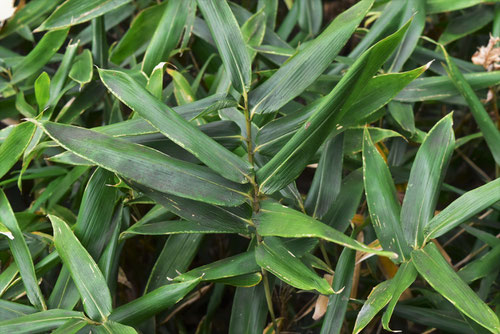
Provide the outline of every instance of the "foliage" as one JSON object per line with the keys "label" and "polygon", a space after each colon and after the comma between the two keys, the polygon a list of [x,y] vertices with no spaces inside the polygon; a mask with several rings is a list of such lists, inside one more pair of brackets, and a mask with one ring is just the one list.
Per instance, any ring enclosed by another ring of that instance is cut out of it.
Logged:
{"label": "foliage", "polygon": [[500,333],[499,242],[500,192],[500,119],[497,100],[499,49],[495,47],[500,30],[500,4],[475,0],[364,0],[356,1],[284,0],[232,1],[220,0],[33,0],[14,2],[19,6],[0,30],[0,318],[0,332],[5,333],[220,333],[267,333],[290,332],[339,333],[398,329],[418,333],[434,328],[449,333]]}

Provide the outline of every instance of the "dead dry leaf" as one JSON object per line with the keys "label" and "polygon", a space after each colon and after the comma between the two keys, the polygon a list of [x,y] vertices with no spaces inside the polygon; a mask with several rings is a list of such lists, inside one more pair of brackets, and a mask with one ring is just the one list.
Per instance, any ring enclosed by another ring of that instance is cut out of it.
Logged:
{"label": "dead dry leaf", "polygon": [[500,47],[494,47],[500,41],[500,37],[494,37],[490,35],[490,39],[487,46],[481,46],[477,52],[475,52],[471,59],[474,64],[483,66],[487,71],[491,71],[500,69]]}

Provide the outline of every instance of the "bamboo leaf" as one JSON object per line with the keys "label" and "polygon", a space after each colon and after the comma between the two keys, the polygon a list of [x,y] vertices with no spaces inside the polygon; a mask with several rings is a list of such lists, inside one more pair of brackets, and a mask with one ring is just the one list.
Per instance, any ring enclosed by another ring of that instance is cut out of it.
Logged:
{"label": "bamboo leaf", "polygon": [[278,238],[268,237],[258,245],[255,251],[255,258],[258,264],[264,269],[272,273],[277,277],[288,284],[302,290],[315,290],[322,294],[330,295],[334,293],[333,289],[325,279],[321,278],[296,257]]}
{"label": "bamboo leaf", "polygon": [[310,189],[304,204],[305,208],[313,218],[321,219],[336,198],[340,190],[342,173],[343,151],[344,138],[343,134],[339,134],[326,142]]}
{"label": "bamboo leaf", "polygon": [[37,312],[36,308],[26,305],[22,304],[1,299],[0,302],[0,321],[3,321],[17,318],[26,315],[32,314]]}
{"label": "bamboo leaf", "polygon": [[150,43],[145,53],[142,65],[142,70],[149,76],[153,70],[160,62],[168,60],[170,53],[176,46],[179,42],[184,25],[185,24],[188,12],[188,8],[183,0],[170,0],[167,4],[153,35]]}
{"label": "bamboo leaf", "polygon": [[178,114],[153,96],[126,74],[117,71],[99,70],[102,80],[110,91],[127,105],[149,121],[152,125],[180,146],[192,153],[209,167],[228,178],[234,181],[243,183],[248,182],[248,175],[251,169],[249,164],[224,148],[209,137],[200,132],[195,126],[187,122]]}
{"label": "bamboo leaf", "polygon": [[461,269],[458,274],[466,283],[470,283],[478,279],[487,276],[491,272],[497,269],[496,265],[500,259],[500,245],[493,247],[490,251],[480,258],[468,264]]}
{"label": "bamboo leaf", "polygon": [[137,325],[148,318],[175,304],[179,301],[199,283],[200,279],[196,279],[180,283],[169,284],[156,289],[133,301],[114,309],[109,318],[110,320],[128,325]]}
{"label": "bamboo leaf", "polygon": [[373,319],[378,312],[388,304],[389,305],[383,317],[382,323],[385,329],[390,331],[388,324],[394,308],[402,293],[413,283],[417,276],[417,272],[411,262],[407,261],[402,263],[393,279],[387,280],[381,283],[374,288],[368,297],[357,317],[353,332],[357,334]]}
{"label": "bamboo leaf", "polygon": [[[197,253],[200,245],[203,239],[203,235],[199,234],[186,234],[182,235],[169,236],[160,254],[157,259],[151,272],[147,283],[144,292],[147,293],[165,285],[172,283],[172,277],[176,276],[178,272],[183,272],[187,270]],[[191,279],[199,277],[194,275]]]}
{"label": "bamboo leaf", "polygon": [[371,253],[392,258],[398,258],[395,253],[387,251],[383,251],[369,247],[318,221],[304,214],[275,202],[269,201],[264,201],[259,212],[254,215],[253,219],[257,227],[258,233],[262,236],[276,236],[290,238],[299,238],[310,237],[320,238],[350,248],[364,252]]}
{"label": "bamboo leaf", "polygon": [[69,29],[67,27],[66,29],[54,30],[46,33],[31,52],[12,68],[13,75],[10,84],[16,84],[27,78],[31,75],[34,74],[43,68],[43,67],[61,47],[68,33]]}
{"label": "bamboo leaf", "polygon": [[97,334],[112,334],[116,333],[125,334],[132,334],[139,333],[132,327],[128,326],[115,322],[111,321],[107,321],[98,326],[93,326],[93,330],[90,332],[94,332]]}
{"label": "bamboo leaf", "polygon": [[451,113],[436,124],[427,135],[418,151],[411,170],[407,188],[403,202],[400,218],[404,234],[406,240],[413,248],[422,246],[424,238],[423,230],[432,218],[434,214],[434,210],[437,202],[442,182],[448,166],[455,145],[452,114]]}
{"label": "bamboo leaf", "polygon": [[464,77],[448,55],[445,49],[441,46],[443,52],[445,56],[448,67],[446,68],[447,72],[453,83],[464,98],[468,104],[472,114],[482,132],[486,142],[497,165],[500,165],[500,130],[495,126],[481,102],[471,87],[467,82]]}
{"label": "bamboo leaf", "polygon": [[35,127],[32,123],[28,122],[24,122],[14,127],[0,147],[0,178],[7,174],[21,156],[25,150],[28,146],[35,131]]}
{"label": "bamboo leaf", "polygon": [[8,320],[0,321],[0,328],[3,332],[21,334],[46,333],[46,332],[64,325],[69,320],[75,319],[84,320],[85,318],[83,313],[74,311],[58,309],[49,310],[31,314]]}
{"label": "bamboo leaf", "polygon": [[115,47],[111,50],[110,57],[110,61],[116,64],[120,64],[135,53],[151,39],[165,10],[164,10],[168,2],[161,2],[161,3],[151,6],[141,11],[134,18],[126,32]]}
{"label": "bamboo leaf", "polygon": [[12,239],[8,238],[8,243],[16,264],[24,284],[29,301],[36,307],[41,310],[46,310],[46,304],[42,293],[38,285],[38,280],[35,271],[33,261],[26,242],[17,220],[13,212],[9,202],[4,192],[0,188],[0,220],[3,224],[10,232],[12,236]]}
{"label": "bamboo leaf", "polygon": [[92,78],[93,70],[93,63],[92,56],[91,52],[86,48],[82,53],[77,56],[76,57],[74,62],[69,73],[69,77],[73,80],[80,84],[81,86],[90,82]]}
{"label": "bamboo leaf", "polygon": [[37,79],[35,82],[34,86],[35,92],[35,96],[39,109],[40,112],[43,111],[48,102],[50,98],[50,78],[46,72],[43,72]]}
{"label": "bamboo leaf", "polygon": [[366,197],[371,219],[372,225],[383,248],[397,253],[403,261],[409,257],[410,250],[406,242],[400,220],[400,206],[396,196],[396,190],[388,167],[374,145],[367,130],[365,128],[363,143],[363,175]]}
{"label": "bamboo leaf", "polygon": [[[72,126],[59,124],[45,121],[37,123],[44,131],[62,146],[83,158],[91,161],[99,166],[117,173],[126,178],[152,188],[161,192],[167,192],[189,198],[203,201],[214,204],[233,206],[243,203],[247,197],[246,187],[226,180],[203,167],[171,158],[155,150],[108,136],[94,131]],[[97,145],[101,148],[98,151],[94,149]]]}
{"label": "bamboo leaf", "polygon": [[424,233],[426,241],[440,236],[462,223],[466,221],[471,217],[499,201],[500,201],[500,191],[498,190],[500,186],[500,178],[497,179],[464,194],[454,201],[438,214],[432,218],[425,228]]}
{"label": "bamboo leaf", "polygon": [[495,333],[500,332],[500,323],[498,318],[495,314],[474,292],[453,270],[442,256],[434,243],[429,243],[425,248],[412,251],[411,255],[414,265],[418,271],[434,289],[451,302],[457,308],[466,315],[487,329]]}
{"label": "bamboo leaf", "polygon": [[131,0],[66,0],[62,5],[58,6],[54,12],[36,29],[36,31],[51,30],[74,25],[89,21],[104,14],[128,3]]}
{"label": "bamboo leaf", "polygon": [[66,223],[56,216],[48,215],[53,225],[55,246],[64,265],[69,269],[72,278],[81,296],[84,308],[87,314],[93,319],[98,321],[102,321],[107,319],[111,312],[112,306],[111,296],[105,280],[96,263],[84,247],[80,243]]}
{"label": "bamboo leaf", "polygon": [[267,113],[275,111],[300,94],[322,74],[335,58],[366,14],[372,5],[373,0],[363,0],[348,10],[339,15],[317,38],[312,41],[303,49],[290,59],[269,79],[263,84],[258,87],[249,94],[249,102],[252,114],[259,113]]}
{"label": "bamboo leaf", "polygon": [[320,334],[340,333],[343,325],[343,321],[347,308],[353,282],[353,277],[355,265],[355,258],[356,252],[346,247],[342,252],[337,263],[332,287],[334,291],[339,291],[339,293],[329,296],[326,313],[324,317],[323,323]]}
{"label": "bamboo leaf", "polygon": [[[266,303],[264,284],[258,284],[260,285],[245,288],[241,287],[237,288],[235,294],[233,301],[229,326],[229,334],[235,334],[245,333],[254,334],[262,334],[264,329],[266,318],[268,311]],[[249,299],[253,302],[248,303]]]}
{"label": "bamboo leaf", "polygon": [[176,277],[175,276],[175,281],[185,282],[194,278],[195,277],[200,277],[204,281],[213,281],[230,278],[253,273],[258,272],[260,268],[255,259],[255,250],[251,250],[246,252],[213,262],[203,266],[198,267]]}
{"label": "bamboo leaf", "polygon": [[209,27],[211,33],[221,57],[226,71],[229,75],[234,88],[245,95],[249,88],[251,79],[251,63],[249,55],[238,24],[226,1],[227,0],[198,0],[198,5]]}
{"label": "bamboo leaf", "polygon": [[[354,64],[330,93],[324,99],[313,114],[285,146],[264,166],[257,173],[257,180],[260,186],[260,191],[267,194],[271,194],[287,185],[296,178],[307,164],[309,160],[323,142],[335,129],[340,130],[340,122],[345,112],[354,102],[364,88],[366,80],[372,77],[393,51],[399,43],[407,29],[410,21],[402,29],[378,43],[363,54]],[[420,69],[424,71],[426,67]]]}

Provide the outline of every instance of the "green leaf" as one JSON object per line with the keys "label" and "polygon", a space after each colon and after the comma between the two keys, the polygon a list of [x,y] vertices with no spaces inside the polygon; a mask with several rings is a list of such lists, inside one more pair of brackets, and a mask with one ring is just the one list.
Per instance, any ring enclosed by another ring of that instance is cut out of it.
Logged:
{"label": "green leaf", "polygon": [[84,49],[82,53],[77,56],[76,57],[74,62],[69,73],[70,78],[78,83],[82,86],[87,83],[91,81],[93,73],[93,64],[92,55],[89,49]]}
{"label": "green leaf", "polygon": [[395,58],[391,66],[391,72],[399,72],[407,60],[413,52],[425,27],[426,21],[426,0],[410,0],[406,2],[406,7],[404,12],[401,16],[401,22],[402,24],[413,16],[413,20],[409,29],[395,56]]}
{"label": "green leaf", "polygon": [[75,319],[84,320],[85,318],[83,313],[74,311],[58,309],[49,310],[31,314],[8,320],[0,321],[0,327],[3,332],[21,334],[46,333],[46,332],[64,325],[69,320]]}
{"label": "green leaf", "polygon": [[153,96],[160,100],[162,99],[163,91],[163,84],[165,68],[166,62],[160,62],[159,64],[154,67],[148,81],[146,88]]}
{"label": "green leaf", "polygon": [[97,326],[93,326],[91,332],[92,333],[101,334],[113,334],[117,333],[122,334],[132,334],[139,333],[132,327],[128,326],[115,322],[111,321],[107,321]]}
{"label": "green leaf", "polygon": [[330,285],[325,279],[320,277],[295,256],[283,243],[280,239],[272,237],[266,237],[258,246],[255,251],[255,258],[257,262],[263,269],[272,273],[286,283],[299,289],[306,290],[315,290],[322,294],[328,295],[335,293]]}
{"label": "green leaf", "polygon": [[198,0],[198,5],[207,23],[223,62],[225,70],[230,77],[233,85],[236,90],[245,95],[249,88],[251,79],[251,62],[239,25],[225,0]]}
{"label": "green leaf", "polygon": [[363,174],[361,168],[352,172],[343,179],[339,194],[330,208],[321,220],[328,225],[342,232],[343,232],[349,227],[351,220],[354,216],[360,203],[363,192]]}
{"label": "green leaf", "polygon": [[211,168],[232,181],[243,183],[247,182],[251,168],[249,164],[217,143],[212,139],[198,130],[195,126],[189,123],[173,110],[154,97],[130,77],[122,72],[103,70],[99,70],[101,79],[110,91],[127,105],[149,121],[152,125],[177,144],[190,152]]}
{"label": "green leaf", "polygon": [[154,5],[143,10],[134,18],[128,29],[116,46],[111,50],[110,61],[116,64],[120,64],[133,54],[149,41],[150,41],[162,16],[163,17],[164,9],[169,2],[161,2],[160,4]]}
{"label": "green leaf", "polygon": [[445,29],[439,37],[438,43],[445,45],[471,34],[489,24],[493,19],[494,13],[489,6],[478,6],[473,11],[469,11],[462,15],[453,17],[450,19]]}
{"label": "green leaf", "polygon": [[474,6],[488,1],[484,0],[455,0],[452,2],[445,0],[426,0],[426,8],[428,14],[433,14],[458,10]]}
{"label": "green leaf", "polygon": [[63,325],[59,327],[51,333],[54,334],[76,334],[86,326],[88,326],[88,322],[86,320],[78,319],[71,319],[66,321]]}
{"label": "green leaf", "polygon": [[261,269],[260,268],[255,259],[255,250],[249,250],[249,251],[219,260],[203,266],[198,267],[176,277],[175,276],[175,281],[187,281],[192,279],[195,277],[200,277],[204,281],[211,281],[234,277],[257,272]]}
{"label": "green leaf", "polygon": [[[187,270],[197,253],[204,236],[200,234],[182,234],[180,235],[170,236],[165,243],[163,248],[155,263],[150,275],[144,291],[146,293],[163,286],[171,283],[171,277],[175,277],[178,272],[182,272]],[[195,276],[192,278],[196,278],[200,276]]]}
{"label": "green leaf", "polygon": [[266,303],[265,291],[263,283],[259,285],[245,288],[241,287],[237,288],[234,296],[229,325],[229,334],[235,334],[245,333],[252,334],[261,334],[263,332],[268,311]]}
{"label": "green leaf", "polygon": [[13,238],[8,240],[9,247],[11,251],[23,281],[29,301],[40,310],[46,310],[46,305],[43,295],[38,285],[38,280],[35,271],[32,258],[22,232],[8,200],[4,192],[0,188],[0,220],[3,224],[11,233]]}
{"label": "green leaf", "polygon": [[24,122],[14,127],[10,132],[5,140],[0,147],[0,178],[7,174],[21,156],[25,150],[28,146],[35,131],[35,127],[32,123],[28,122]]}
{"label": "green leaf", "polygon": [[468,264],[459,271],[458,274],[466,283],[470,283],[478,279],[487,276],[491,272],[497,269],[497,265],[500,259],[500,245],[493,247],[490,251],[480,258]]}
{"label": "green leaf", "polygon": [[34,84],[35,94],[36,100],[39,108],[39,112],[43,111],[48,102],[50,98],[50,79],[49,75],[45,72],[43,72],[37,79]]}
{"label": "green leaf", "polygon": [[363,147],[363,138],[365,129],[367,130],[373,142],[377,143],[393,137],[401,137],[401,134],[392,130],[374,127],[350,127],[345,130],[344,137],[344,155],[351,155],[362,151]]}
{"label": "green leaf", "polygon": [[441,187],[447,168],[455,147],[452,113],[442,119],[429,131],[417,153],[415,160],[412,166],[405,195],[403,202],[400,218],[405,238],[411,247],[415,248],[423,245],[424,235],[423,231],[434,215],[435,208]]}
{"label": "green leaf", "polygon": [[394,278],[385,281],[377,285],[372,291],[358,314],[354,328],[353,333],[359,333],[375,316],[385,305],[389,304],[386,311],[383,316],[382,323],[385,329],[391,331],[388,326],[393,310],[401,295],[415,280],[417,276],[417,272],[412,263],[413,262],[405,261],[400,266]]}
{"label": "green leaf", "polygon": [[403,130],[407,131],[411,136],[416,132],[414,118],[413,105],[409,103],[404,103],[396,101],[391,101],[388,105],[388,109],[389,113],[396,122]]}
{"label": "green leaf", "polygon": [[374,145],[367,130],[365,128],[363,143],[363,176],[365,188],[366,198],[370,214],[372,225],[377,235],[379,241],[383,249],[393,251],[397,253],[402,261],[408,258],[410,250],[406,242],[403,232],[400,220],[400,206],[396,196],[396,190],[388,166]]}
{"label": "green leaf", "polygon": [[102,321],[107,319],[111,312],[112,304],[110,293],[105,280],[96,263],[75,236],[67,224],[59,218],[55,216],[49,215],[54,231],[54,244],[64,265],[69,269],[72,278],[81,296],[84,308],[89,317],[97,321]]}
{"label": "green leaf", "polygon": [[310,42],[301,50],[284,64],[271,78],[255,89],[249,95],[249,102],[252,114],[259,113],[267,113],[275,111],[300,94],[319,77],[332,62],[341,50],[370,8],[373,2],[372,0],[363,0],[348,10],[340,14],[317,38]]}
{"label": "green leaf", "polygon": [[322,154],[304,205],[308,213],[314,218],[321,219],[335,200],[340,190],[342,173],[344,134],[340,134],[326,141]]}
{"label": "green leaf", "polygon": [[465,334],[471,334],[471,328],[463,318],[462,316],[458,315],[454,312],[445,311],[426,307],[419,307],[408,305],[400,305],[395,308],[395,314],[399,317],[413,321],[426,327],[427,328],[437,328],[450,333]]}
{"label": "green leaf", "polygon": [[0,299],[0,321],[6,321],[4,320],[14,319],[22,316],[31,314],[37,312],[36,308],[26,305],[5,300]]}
{"label": "green leaf", "polygon": [[271,201],[265,201],[261,203],[261,209],[253,218],[259,235],[264,236],[276,236],[290,238],[312,238],[310,237],[319,238],[350,248],[364,252],[371,253],[392,258],[398,258],[395,253],[387,251],[383,251],[369,247],[318,221],[300,212]]}
{"label": "green leaf", "polygon": [[178,105],[184,105],[193,102],[196,98],[194,92],[193,92],[189,83],[185,77],[179,72],[171,69],[167,69],[168,74],[172,77],[173,82],[174,86],[174,94]]}
{"label": "green leaf", "polygon": [[[445,76],[434,76],[430,77],[420,78],[417,79],[406,87],[396,96],[394,100],[402,102],[414,102],[436,100],[446,100],[452,97],[460,95],[460,93],[454,85],[449,77]],[[468,84],[475,90],[483,89],[500,84],[500,73],[496,71],[489,72],[467,73],[463,75]]]}
{"label": "green leaf", "polygon": [[56,10],[35,30],[38,31],[49,30],[76,25],[100,16],[110,11],[127,4],[131,0],[66,0],[63,4],[56,8]]}
{"label": "green leaf", "polygon": [[156,289],[136,299],[113,310],[109,318],[109,320],[128,325],[137,325],[148,318],[164,310],[182,300],[186,294],[196,287],[200,280],[199,278],[196,279],[180,283],[169,284]]}
{"label": "green leaf", "polygon": [[49,106],[54,107],[57,103],[61,97],[61,92],[64,92],[65,84],[78,48],[79,46],[79,40],[74,43],[69,43],[66,47],[64,55],[60,64],[50,83],[50,95]]}
{"label": "green leaf", "polygon": [[414,282],[417,277],[417,271],[415,267],[411,261],[409,262],[405,262],[401,264],[393,279],[393,289],[392,298],[387,307],[382,317],[382,324],[384,329],[388,331],[392,331],[389,327],[389,323],[393,312],[395,307],[398,302],[400,297],[407,288]]}
{"label": "green leaf", "polygon": [[478,213],[499,201],[500,201],[500,191],[498,191],[500,184],[500,178],[497,179],[464,194],[454,201],[438,214],[434,216],[425,228],[424,233],[425,237],[425,241],[438,237],[449,231],[460,224],[466,221],[473,216]]}
{"label": "green leaf", "polygon": [[68,28],[65,29],[55,30],[45,33],[43,37],[31,51],[31,52],[12,68],[13,75],[10,84],[16,84],[42,69],[45,64],[49,61],[62,45],[65,40],[69,30]]}
{"label": "green leaf", "polygon": [[258,4],[257,7],[260,11],[261,7],[266,17],[266,27],[273,31],[275,30],[275,24],[278,11],[278,0],[258,0]]}
{"label": "green leaf", "polygon": [[357,334],[358,333],[369,324],[369,323],[382,308],[389,303],[392,297],[392,280],[387,280],[375,286],[370,293],[362,308],[359,312],[354,326],[353,333]]}
{"label": "green leaf", "polygon": [[470,85],[467,82],[462,74],[450,58],[442,45],[441,47],[446,59],[448,67],[446,69],[449,76],[456,87],[468,104],[471,112],[481,131],[497,165],[500,165],[500,131],[492,121],[488,113]]}
{"label": "green leaf", "polygon": [[266,29],[266,15],[263,10],[259,10],[258,12],[253,15],[245,22],[241,28],[242,35],[249,49],[250,60],[252,61],[254,59],[257,52],[255,49],[256,47],[260,46],[264,38]]}
{"label": "green leaf", "polygon": [[174,49],[179,42],[186,20],[188,12],[188,7],[183,0],[169,0],[154,33],[145,53],[142,65],[142,70],[149,76],[153,70],[160,62],[168,60],[170,52]]}
{"label": "green leaf", "polygon": [[[418,68],[411,71],[400,73],[393,73],[380,75],[370,79],[366,85],[362,95],[350,106],[340,123],[342,128],[335,131],[339,132],[345,127],[364,125],[376,111],[386,104],[404,88],[408,84],[420,75],[425,68]],[[256,151],[268,155],[272,156],[278,152],[281,147],[303,126],[308,119],[316,110],[322,100],[318,99],[307,106],[300,113],[296,113],[279,118],[267,124],[260,129],[257,136],[257,142]]]}
{"label": "green leaf", "polygon": [[[214,204],[233,206],[243,203],[248,196],[246,192],[248,187],[228,181],[203,167],[171,158],[155,150],[108,136],[94,131],[72,126],[59,124],[45,121],[37,123],[43,130],[63,147],[83,158],[91,161],[99,166],[117,173],[127,178],[161,192],[166,192],[177,195]],[[94,150],[98,146],[101,150]]]}
{"label": "green leaf", "polygon": [[332,287],[334,291],[339,291],[339,293],[329,296],[327,309],[324,318],[323,323],[320,334],[327,334],[340,333],[343,325],[351,291],[353,281],[353,277],[355,265],[355,258],[356,252],[345,247],[342,252],[337,263]]}
{"label": "green leaf", "polygon": [[429,243],[425,248],[412,251],[411,255],[414,265],[419,272],[431,286],[463,313],[487,329],[495,333],[500,332],[500,323],[498,318],[495,314],[476,294],[453,270],[442,256],[434,243]]}
{"label": "green leaf", "polygon": [[[112,226],[112,218],[116,200],[117,189],[110,186],[114,181],[114,174],[103,169],[99,168],[91,175],[84,192],[77,220],[74,229],[74,233],[88,253],[97,261],[107,241],[107,236],[108,232]],[[79,297],[78,291],[71,279],[67,267],[64,267],[61,272],[52,292],[49,301],[49,305],[53,308],[73,308],[78,301]]]}
{"label": "green leaf", "polygon": [[408,22],[402,29],[378,43],[363,54],[347,72],[342,79],[320,104],[315,112],[284,147],[264,166],[257,173],[257,179],[262,193],[271,194],[292,182],[302,171],[321,144],[335,129],[340,130],[340,122],[344,114],[362,92],[365,86],[365,82],[374,75],[394,50],[403,37],[410,22]]}
{"label": "green leaf", "polygon": [[29,29],[29,25],[38,20],[46,14],[52,12],[57,5],[62,1],[60,0],[34,0],[29,2],[20,8],[18,8],[22,6],[19,6],[13,16],[6,23],[5,21],[0,34],[0,39],[1,39],[13,33],[21,30],[27,28]]}
{"label": "green leaf", "polygon": [[236,226],[229,225],[227,226],[223,226],[218,222],[210,221],[198,222],[179,220],[174,221],[167,221],[141,225],[137,227],[133,226],[122,233],[125,234],[157,235],[166,235],[184,233],[199,233],[208,234],[219,233],[223,234],[228,233],[235,233],[248,234],[248,231],[244,225]]}
{"label": "green leaf", "polygon": [[229,230],[236,230],[245,229],[247,235],[248,231],[246,229],[250,219],[251,211],[250,207],[246,205],[232,208],[230,207],[216,206],[179,197],[165,194],[140,186],[136,188],[172,212],[181,217],[192,222],[200,224],[202,226],[217,226],[216,229]]}

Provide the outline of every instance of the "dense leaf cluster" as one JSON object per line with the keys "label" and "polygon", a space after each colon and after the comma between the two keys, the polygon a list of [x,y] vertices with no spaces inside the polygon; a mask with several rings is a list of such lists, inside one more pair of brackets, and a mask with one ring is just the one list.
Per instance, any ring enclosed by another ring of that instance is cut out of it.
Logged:
{"label": "dense leaf cluster", "polygon": [[275,333],[284,332],[339,333],[400,329],[411,334],[436,330],[452,333],[500,333],[500,292],[497,279],[500,271],[500,120],[496,91],[500,80],[499,64],[500,4],[479,0],[373,0],[345,1],[297,0],[163,0],[17,0],[15,13],[5,5],[6,20],[0,31],[0,333]]}

